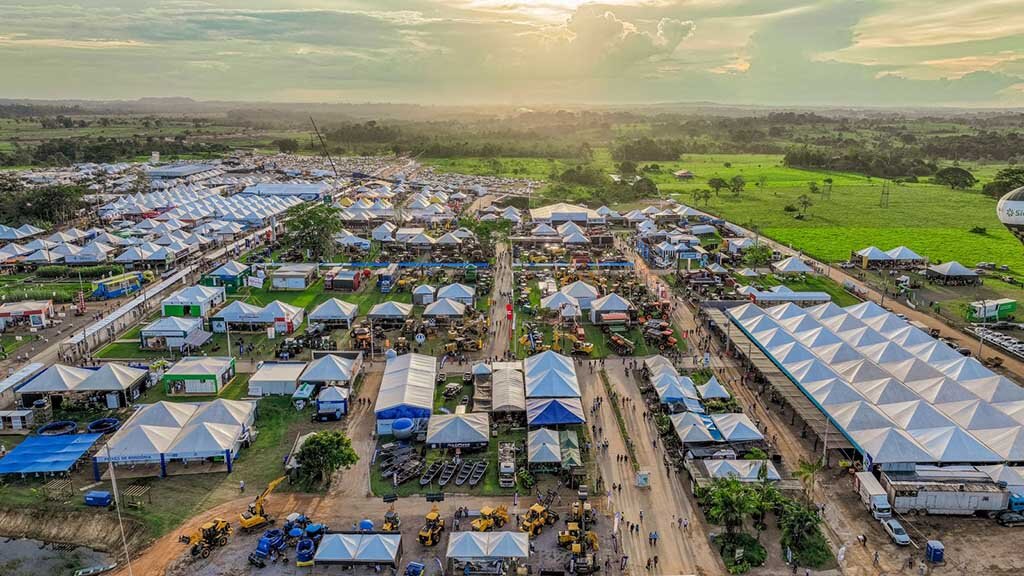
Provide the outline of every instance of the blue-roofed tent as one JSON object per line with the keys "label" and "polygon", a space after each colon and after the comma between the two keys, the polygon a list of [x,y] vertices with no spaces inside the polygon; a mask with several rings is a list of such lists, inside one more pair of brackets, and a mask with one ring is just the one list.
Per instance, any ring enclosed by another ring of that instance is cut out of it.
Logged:
{"label": "blue-roofed tent", "polygon": [[424,426],[432,414],[435,382],[437,371],[434,357],[412,353],[388,359],[375,405],[378,434],[390,434],[392,422],[401,418],[410,418],[420,426]]}
{"label": "blue-roofed tent", "polygon": [[0,460],[0,474],[25,474],[66,472],[89,450],[103,434],[77,434],[61,436],[30,436]]}
{"label": "blue-roofed tent", "polygon": [[528,426],[544,426],[565,424],[569,425],[576,424],[581,424],[585,422],[583,406],[580,398],[557,398],[545,399],[527,399],[527,418]]}

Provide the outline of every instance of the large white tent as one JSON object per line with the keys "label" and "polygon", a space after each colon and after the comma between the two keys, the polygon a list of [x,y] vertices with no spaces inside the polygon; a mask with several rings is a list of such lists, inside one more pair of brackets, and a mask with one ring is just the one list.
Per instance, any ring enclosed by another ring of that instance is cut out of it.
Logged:
{"label": "large white tent", "polygon": [[813,270],[796,256],[792,256],[780,261],[772,263],[771,266],[775,272],[785,274],[809,273]]}
{"label": "large white tent", "polygon": [[560,442],[559,436],[557,431],[546,428],[539,428],[534,430],[529,431],[527,443],[528,462],[532,464],[560,464],[562,460]]}
{"label": "large white tent", "polygon": [[332,564],[347,565],[368,565],[383,564],[397,566],[400,559],[402,547],[402,535],[398,533],[385,533],[363,532],[361,533],[334,533],[326,534],[317,548],[313,561],[318,565],[328,565]]}
{"label": "large white tent", "polygon": [[526,400],[523,374],[520,370],[508,369],[495,369],[491,375],[492,381],[492,412],[522,412],[526,410]]}
{"label": "large white tent", "polygon": [[361,364],[361,360],[334,354],[328,354],[309,362],[299,378],[300,382],[307,383],[334,385],[350,385],[357,374]]}
{"label": "large white tent", "polygon": [[[749,304],[729,310],[730,319],[753,339],[830,419],[869,462],[889,466],[916,464],[985,464],[1017,461],[1024,453],[1024,389],[989,370],[974,358],[965,358],[876,304],[867,302],[844,308],[829,304],[803,310],[785,305],[764,310]],[[806,346],[814,358],[789,357],[794,352],[772,344],[783,336],[806,342],[809,333],[822,343]],[[831,343],[830,335],[837,336],[843,343]]]}
{"label": "large white tent", "polygon": [[505,559],[513,558],[524,559],[529,557],[529,535],[523,532],[513,532],[509,531],[484,533],[480,532],[463,531],[452,533],[449,538],[446,557],[450,559],[464,560]]}
{"label": "large white tent", "polygon": [[435,447],[480,447],[488,445],[490,433],[490,422],[489,415],[483,411],[461,414],[435,415],[430,418],[426,435],[426,444]]}
{"label": "large white tent", "polygon": [[394,420],[402,418],[409,418],[420,424],[427,422],[432,414],[434,390],[437,372],[436,363],[434,357],[414,353],[388,358],[375,404],[378,434],[389,434]]}
{"label": "large white tent", "polygon": [[309,313],[308,317],[311,322],[342,323],[348,328],[358,315],[358,305],[335,298],[331,298],[318,305],[315,309]]}
{"label": "large white tent", "polygon": [[550,350],[528,357],[523,361],[526,393],[526,398],[577,398],[581,396],[580,389],[574,365],[572,359]]}
{"label": "large white tent", "polygon": [[581,309],[589,309],[593,300],[599,297],[599,291],[593,286],[582,281],[575,281],[561,288],[560,292],[576,299],[578,304]]}

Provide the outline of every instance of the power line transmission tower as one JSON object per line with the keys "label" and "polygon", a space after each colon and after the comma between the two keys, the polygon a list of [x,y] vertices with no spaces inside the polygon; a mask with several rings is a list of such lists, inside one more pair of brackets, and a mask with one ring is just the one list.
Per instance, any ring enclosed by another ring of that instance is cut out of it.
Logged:
{"label": "power line transmission tower", "polygon": [[889,208],[890,194],[889,181],[885,180],[883,183],[880,198],[880,208]]}

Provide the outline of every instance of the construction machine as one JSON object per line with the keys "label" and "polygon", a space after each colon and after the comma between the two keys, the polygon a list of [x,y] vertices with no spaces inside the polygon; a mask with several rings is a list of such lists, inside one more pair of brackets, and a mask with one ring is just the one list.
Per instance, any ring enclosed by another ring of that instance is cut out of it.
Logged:
{"label": "construction machine", "polygon": [[571,545],[570,550],[572,554],[568,568],[569,573],[579,576],[585,576],[599,571],[600,567],[592,553],[587,552],[584,545],[579,543]]}
{"label": "construction machine", "polygon": [[528,510],[526,514],[522,519],[520,530],[528,533],[531,538],[541,534],[544,526],[554,524],[558,519],[558,514],[550,510],[547,504],[543,503],[534,503]]}
{"label": "construction machine", "polygon": [[609,339],[610,346],[615,353],[620,356],[626,356],[631,355],[634,353],[636,346],[634,342],[618,334],[612,333]]}
{"label": "construction machine", "polygon": [[266,513],[265,506],[266,501],[279,484],[285,480],[287,476],[282,476],[270,482],[267,487],[249,506],[247,511],[240,514],[239,524],[242,529],[247,532],[258,529],[275,521],[273,517]]}
{"label": "construction machine", "polygon": [[484,532],[502,528],[510,519],[506,505],[501,505],[495,508],[490,506],[481,508],[479,517],[473,520],[471,525],[473,531]]}
{"label": "construction machine", "polygon": [[394,532],[399,530],[401,525],[401,520],[399,514],[395,511],[393,503],[385,514],[382,526],[382,531],[389,532]]}
{"label": "construction machine", "polygon": [[425,514],[425,523],[418,534],[418,541],[424,546],[432,547],[439,543],[441,534],[445,528],[445,521],[441,516],[438,508],[435,504],[429,513]]}
{"label": "construction machine", "polygon": [[191,557],[208,558],[213,548],[225,546],[232,531],[230,523],[221,518],[214,518],[198,527],[192,534],[180,536],[179,541],[189,545]]}

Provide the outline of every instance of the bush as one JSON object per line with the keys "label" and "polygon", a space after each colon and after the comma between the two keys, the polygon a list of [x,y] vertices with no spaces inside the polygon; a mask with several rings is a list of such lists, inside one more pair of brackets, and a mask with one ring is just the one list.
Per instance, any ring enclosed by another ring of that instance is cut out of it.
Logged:
{"label": "bush", "polygon": [[[722,536],[719,551],[730,574],[743,574],[752,568],[761,566],[765,563],[767,555],[766,549],[753,537],[744,533],[740,533],[729,536]],[[737,561],[736,554],[737,550],[742,550],[742,557]]]}
{"label": "bush", "polygon": [[109,265],[102,265],[78,267],[73,268],[69,266],[55,265],[42,266],[36,269],[36,275],[43,278],[65,278],[76,277],[80,274],[82,278],[95,279],[120,274],[124,272],[123,266],[111,264]]}
{"label": "bush", "polygon": [[796,207],[790,204],[788,204],[784,206],[783,210],[788,213],[797,212],[798,210]]}
{"label": "bush", "polygon": [[973,234],[983,235],[987,234],[987,229],[984,227],[973,227],[968,231]]}
{"label": "bush", "polygon": [[[833,563],[833,555],[831,549],[828,544],[820,530],[807,538],[802,548],[793,550],[793,557],[798,565],[813,568],[820,568],[828,566]],[[782,545],[783,555],[788,544],[783,539]]]}

